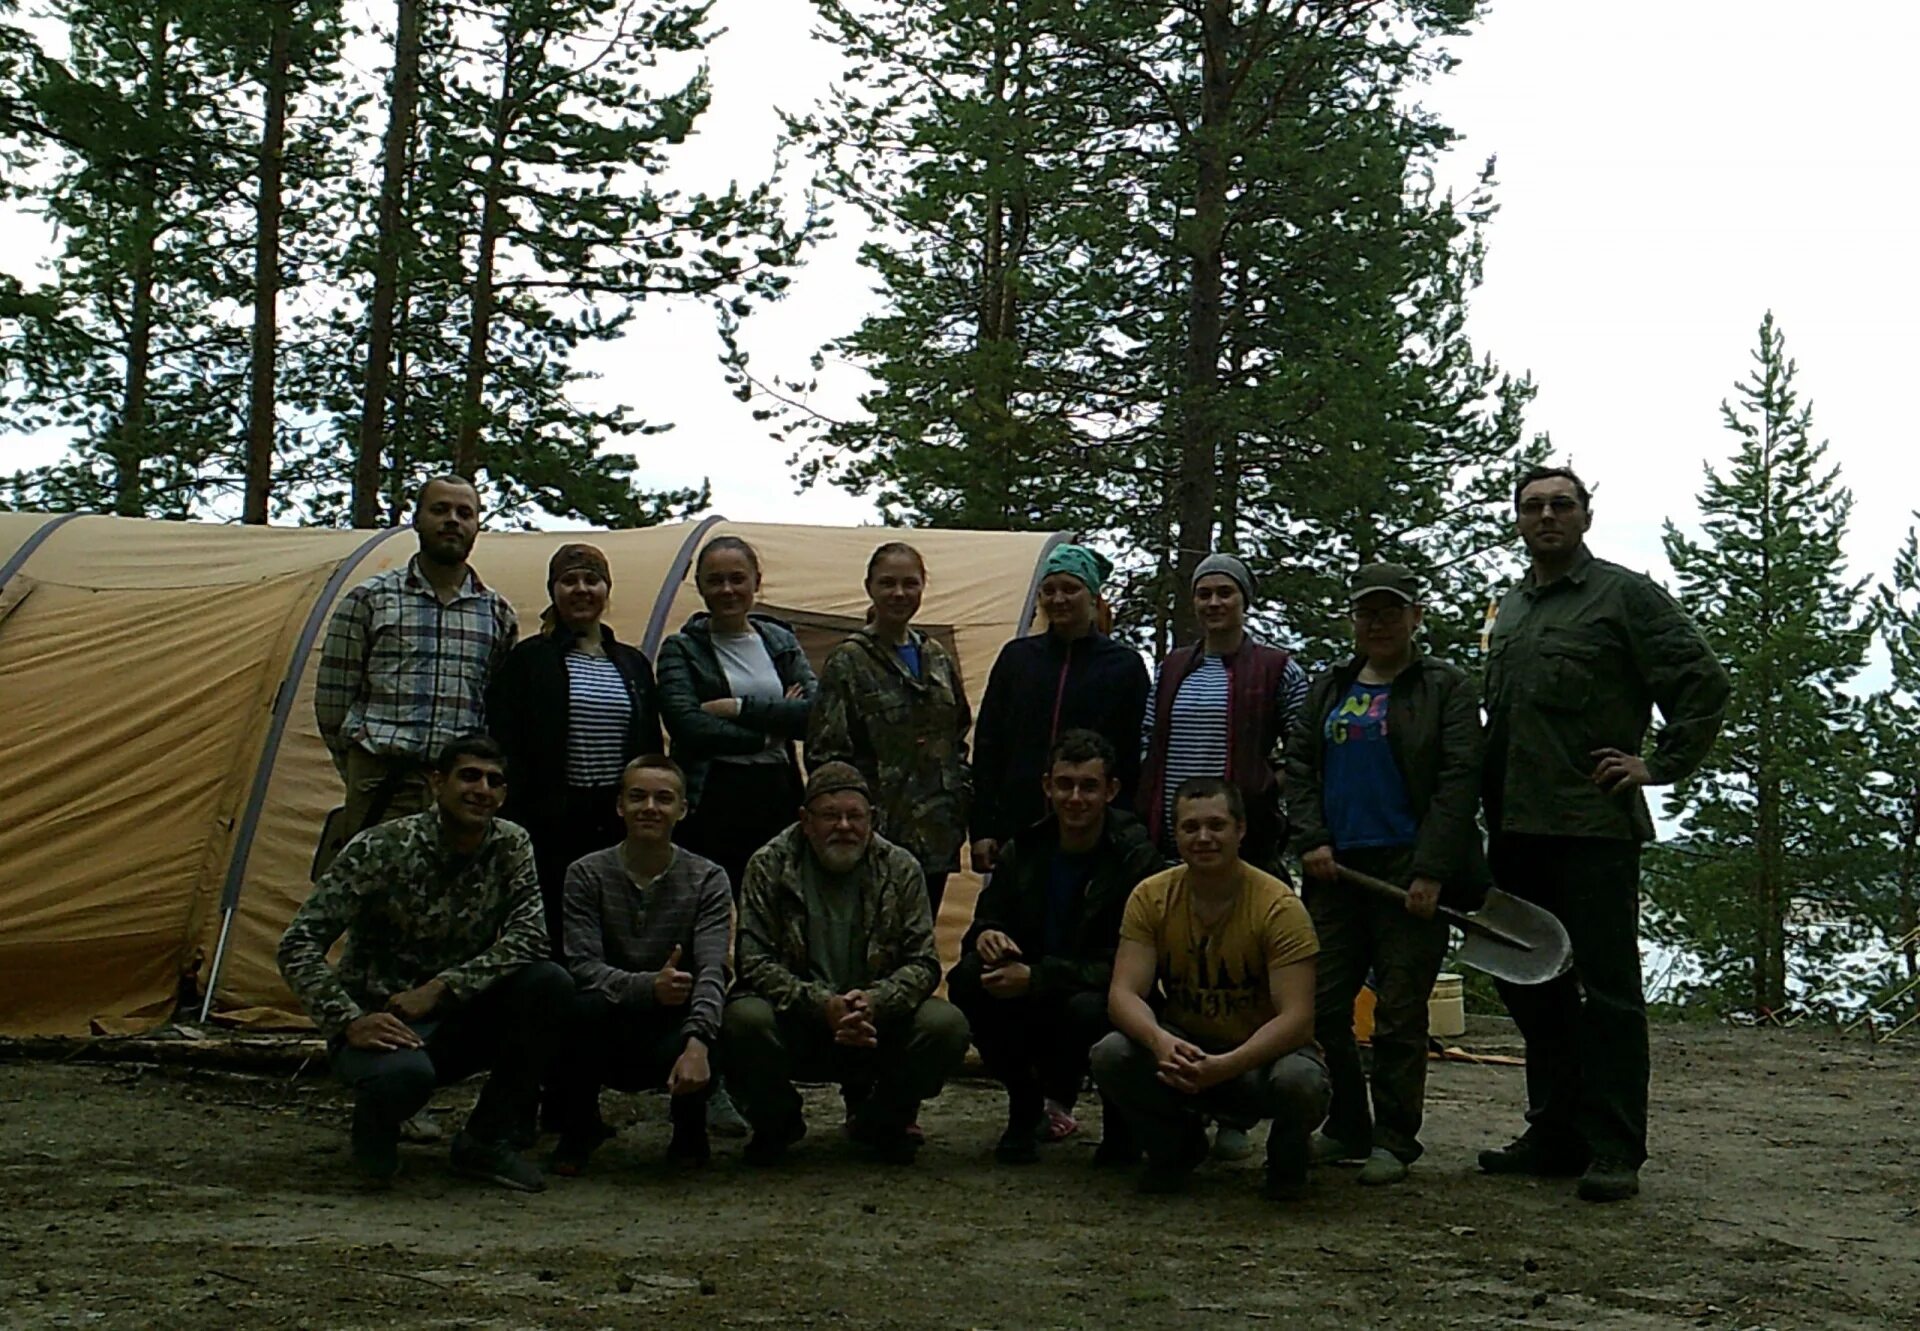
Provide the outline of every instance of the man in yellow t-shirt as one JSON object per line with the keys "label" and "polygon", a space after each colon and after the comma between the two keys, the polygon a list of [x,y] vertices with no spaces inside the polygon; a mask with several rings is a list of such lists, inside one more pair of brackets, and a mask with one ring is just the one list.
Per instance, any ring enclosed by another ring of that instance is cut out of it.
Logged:
{"label": "man in yellow t-shirt", "polygon": [[1266,1192],[1278,1201],[1298,1198],[1306,1186],[1310,1134],[1324,1119],[1331,1087],[1313,1035],[1317,941],[1306,908],[1283,882],[1241,861],[1239,850],[1246,828],[1244,799],[1236,786],[1214,777],[1183,782],[1174,799],[1175,839],[1183,864],[1138,884],[1125,910],[1109,996],[1109,1015],[1117,1029],[1093,1048],[1091,1070],[1102,1094],[1126,1119],[1149,1157],[1139,1188],[1148,1193],[1176,1192],[1207,1153],[1204,1116],[1274,1120],[1267,1147]]}

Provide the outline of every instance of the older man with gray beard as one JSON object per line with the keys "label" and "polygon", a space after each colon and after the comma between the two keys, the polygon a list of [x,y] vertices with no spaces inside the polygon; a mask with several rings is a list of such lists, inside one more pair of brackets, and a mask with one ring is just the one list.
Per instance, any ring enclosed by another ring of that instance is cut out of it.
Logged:
{"label": "older man with gray beard", "polygon": [[850,1125],[851,1137],[884,1161],[911,1164],[920,1141],[910,1130],[922,1101],[937,1095],[965,1057],[969,1027],[956,1007],[931,996],[941,976],[922,871],[912,854],[872,832],[870,792],[864,777],[851,765],[831,761],[812,771],[798,821],[752,855],[744,877],[737,944],[738,995],[726,1008],[722,1037],[729,1051],[729,1084],[754,1133],[745,1153],[750,1164],[774,1164],[806,1131],[795,1078],[857,1088],[860,1102]]}

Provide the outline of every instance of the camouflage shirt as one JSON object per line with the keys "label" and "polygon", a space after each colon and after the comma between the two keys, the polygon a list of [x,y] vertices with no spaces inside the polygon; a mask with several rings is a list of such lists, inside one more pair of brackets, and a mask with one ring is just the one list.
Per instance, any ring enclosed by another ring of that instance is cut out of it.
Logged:
{"label": "camouflage shirt", "polygon": [[1647,577],[1581,551],[1568,572],[1542,586],[1529,574],[1502,598],[1490,633],[1485,695],[1488,723],[1483,785],[1489,828],[1496,832],[1645,841],[1654,833],[1644,794],[1609,795],[1592,782],[1595,749],[1610,748],[1641,756],[1655,705],[1665,720],[1645,756],[1654,784],[1669,784],[1692,774],[1711,750],[1729,700],[1730,680],[1699,630],[1673,598]]}
{"label": "camouflage shirt", "polygon": [[[819,861],[796,823],[753,854],[745,871],[736,946],[737,993],[757,994],[779,1011],[819,1012],[836,990],[815,977],[806,906],[806,875],[828,878],[829,872]],[[864,988],[875,1010],[882,1014],[909,1013],[932,994],[941,977],[924,877],[912,854],[875,834],[864,857],[847,876],[856,880],[862,933],[866,944],[866,971],[875,978]]]}
{"label": "camouflage shirt", "polygon": [[[443,842],[440,810],[436,807],[365,830],[345,846],[296,914],[280,941],[276,959],[283,977],[322,1032],[332,1037],[364,1013],[380,1010],[389,998],[437,978],[445,982],[453,1002],[465,1001],[514,971],[549,954],[548,938],[530,841],[521,826],[496,818],[474,856],[458,857]],[[326,961],[328,950],[343,933],[348,936],[337,970]]]}
{"label": "camouflage shirt", "polygon": [[922,666],[918,678],[910,673],[897,651],[864,628],[831,652],[824,666],[805,746],[809,765],[835,760],[851,763],[865,775],[875,795],[875,830],[910,852],[929,875],[956,868],[958,849],[965,839],[971,788],[965,737],[972,718],[953,660],[939,644],[916,630],[910,636]]}

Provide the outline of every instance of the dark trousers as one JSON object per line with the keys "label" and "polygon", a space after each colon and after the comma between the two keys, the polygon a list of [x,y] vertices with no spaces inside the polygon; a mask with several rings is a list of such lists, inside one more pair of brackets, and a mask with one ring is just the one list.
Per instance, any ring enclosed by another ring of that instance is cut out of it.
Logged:
{"label": "dark trousers", "polygon": [[1558,979],[1535,987],[1499,983],[1500,993],[1525,1040],[1530,1130],[1552,1141],[1637,1165],[1645,1161],[1650,1064],[1648,1027],[1638,944],[1640,845],[1634,841],[1496,833],[1489,858],[1496,883],[1507,893],[1545,907],[1565,924],[1572,946],[1574,969]]}
{"label": "dark trousers", "polygon": [[[1332,1091],[1325,1132],[1340,1142],[1362,1151],[1381,1146],[1409,1164],[1419,1157],[1428,1056],[1429,999],[1449,943],[1445,920],[1422,920],[1406,912],[1405,906],[1344,883],[1309,883],[1306,899],[1319,940],[1315,1032],[1325,1055]],[[1353,849],[1340,854],[1344,864],[1402,886],[1411,882],[1410,849]],[[1353,1027],[1354,1002],[1369,974],[1374,978],[1376,999],[1372,1040],[1371,1102]]]}
{"label": "dark trousers", "polygon": [[397,1134],[401,1124],[425,1107],[435,1089],[483,1071],[489,1075],[465,1131],[486,1143],[504,1143],[532,1113],[555,1030],[563,1023],[575,990],[571,977],[557,963],[534,962],[488,986],[470,1001],[431,1015],[412,1027],[425,1041],[420,1050],[374,1051],[351,1048],[340,1035],[329,1044],[334,1073],[356,1092],[356,1122]]}
{"label": "dark trousers", "polygon": [[[1273,1120],[1267,1143],[1267,1164],[1291,1175],[1304,1173],[1308,1162],[1308,1138],[1324,1119],[1330,1090],[1326,1069],[1320,1053],[1311,1045],[1191,1096],[1158,1080],[1159,1064],[1153,1051],[1116,1030],[1099,1041],[1092,1050],[1091,1067],[1099,1092],[1124,1116],[1136,1140],[1152,1159],[1178,1159],[1184,1141],[1201,1132],[1204,1118],[1253,1123],[1264,1117]],[[1170,1025],[1164,1029],[1179,1038],[1188,1038]]]}
{"label": "dark trousers", "polygon": [[964,956],[947,976],[949,998],[965,1015],[987,1071],[1008,1089],[1011,1117],[1037,1118],[1047,1097],[1071,1108],[1087,1074],[1091,1047],[1111,1030],[1105,992],[1077,991],[1053,997],[996,998],[982,986],[983,968],[977,954]]}
{"label": "dark trousers", "polygon": [[618,785],[599,787],[565,787],[558,817],[529,824],[528,829],[534,848],[536,867],[544,905],[552,957],[563,960],[563,901],[566,870],[575,860],[623,841],[626,831],[617,809]]}
{"label": "dark trousers", "polygon": [[[631,1092],[662,1088],[685,1047],[685,1007],[645,1008],[617,1005],[598,991],[575,994],[562,1048],[548,1074],[561,1134],[589,1140],[601,1125],[597,1098],[602,1087]],[[704,1124],[705,1105],[713,1087],[711,1082],[699,1091],[671,1097],[671,1115],[675,1128]],[[709,1049],[709,1064],[717,1072],[718,1050]]]}
{"label": "dark trousers", "polygon": [[878,1021],[878,1047],[865,1049],[836,1045],[823,1017],[814,1013],[777,1013],[762,997],[746,996],[731,1000],[725,1011],[723,1038],[729,1056],[728,1087],[754,1131],[775,1130],[801,1112],[801,1101],[793,1081],[829,1082],[863,1091],[858,1114],[863,1122],[882,1131],[903,1130],[915,1121],[922,1101],[938,1096],[947,1079],[959,1070],[969,1044],[966,1018],[952,1004],[937,998],[925,999],[912,1013],[892,1014]]}
{"label": "dark trousers", "polygon": [[797,772],[791,763],[735,763],[715,761],[710,765],[698,804],[681,824],[675,839],[683,847],[716,863],[726,871],[734,897],[739,899],[746,865],[752,854],[795,821],[803,793]]}

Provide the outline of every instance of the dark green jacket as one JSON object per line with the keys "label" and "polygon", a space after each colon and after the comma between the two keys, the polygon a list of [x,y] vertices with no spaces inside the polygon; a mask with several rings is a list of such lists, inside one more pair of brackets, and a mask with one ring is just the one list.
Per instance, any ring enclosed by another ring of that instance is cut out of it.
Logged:
{"label": "dark green jacket", "polygon": [[1654,784],[1669,784],[1690,775],[1708,755],[1731,695],[1728,675],[1691,619],[1669,594],[1643,575],[1593,556],[1583,548],[1569,572],[1542,587],[1529,575],[1503,597],[1490,632],[1486,686],[1488,720],[1485,801],[1491,831],[1645,841],[1654,833],[1644,794],[1608,795],[1592,782],[1595,750],[1608,747],[1641,756],[1655,705],[1664,721],[1646,758]]}
{"label": "dark green jacket", "polygon": [[[1388,695],[1387,734],[1389,748],[1406,787],[1409,806],[1419,824],[1410,873],[1440,882],[1447,905],[1470,909],[1479,905],[1489,880],[1478,819],[1483,748],[1479,699],[1470,675],[1445,660],[1421,653],[1391,684]],[[1295,851],[1300,854],[1332,843],[1324,813],[1325,721],[1359,676],[1363,662],[1357,658],[1315,677],[1286,749],[1286,798]]]}
{"label": "dark green jacket", "polygon": [[1123,915],[1133,888],[1166,866],[1141,821],[1131,814],[1109,808],[1090,879],[1076,909],[1065,954],[1045,953],[1048,879],[1059,836],[1058,823],[1053,816],[1019,833],[1001,849],[995,868],[980,891],[971,925],[961,946],[961,956],[971,955],[981,933],[996,929],[1014,938],[1031,970],[1030,992],[1037,997],[1063,997],[1078,990],[1103,991],[1109,986]]}
{"label": "dark green jacket", "polygon": [[916,630],[910,635],[920,654],[921,674],[911,675],[894,648],[863,628],[827,655],[805,745],[810,768],[836,759],[853,765],[867,778],[874,796],[875,831],[913,853],[929,876],[955,869],[967,826],[971,784],[965,737],[972,718],[956,666],[939,643]]}
{"label": "dark green jacket", "polygon": [[771,616],[749,615],[749,624],[760,634],[784,686],[803,685],[804,698],[791,700],[745,699],[739,718],[714,717],[702,709],[703,702],[735,696],[711,642],[709,615],[700,611],[661,645],[656,661],[657,687],[661,719],[672,742],[672,755],[687,774],[689,805],[697,804],[712,760],[719,756],[753,754],[766,745],[770,736],[786,739],[789,761],[797,767],[792,741],[805,740],[817,679],[791,627]]}

